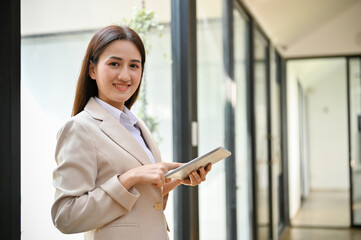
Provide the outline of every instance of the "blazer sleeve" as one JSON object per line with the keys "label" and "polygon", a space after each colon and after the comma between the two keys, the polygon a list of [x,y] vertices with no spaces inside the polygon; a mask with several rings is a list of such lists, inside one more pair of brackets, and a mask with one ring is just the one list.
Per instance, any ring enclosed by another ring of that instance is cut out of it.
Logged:
{"label": "blazer sleeve", "polygon": [[55,155],[57,166],[53,173],[53,184],[56,189],[55,200],[51,210],[53,223],[61,232],[68,233],[85,232],[102,226],[129,212],[132,208],[139,196],[139,192],[133,187],[128,191],[122,186],[118,180],[118,175],[115,175],[99,186],[96,186],[97,172],[97,152],[91,136],[84,123],[81,123],[80,119],[74,120],[67,122],[57,135],[58,140]]}

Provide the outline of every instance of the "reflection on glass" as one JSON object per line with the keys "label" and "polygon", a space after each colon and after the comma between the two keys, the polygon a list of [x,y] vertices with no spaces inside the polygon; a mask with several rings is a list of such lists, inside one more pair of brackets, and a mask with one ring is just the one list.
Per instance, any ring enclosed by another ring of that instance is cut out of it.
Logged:
{"label": "reflection on glass", "polygon": [[257,192],[257,213],[258,211],[257,221],[258,239],[262,240],[265,239],[269,239],[269,203],[268,158],[267,131],[267,97],[266,93],[267,89],[266,62],[266,58],[267,44],[260,33],[256,31],[254,42],[255,53],[254,66],[255,71],[254,74],[255,80],[254,85],[255,117],[255,124],[256,146],[256,162]]}
{"label": "reflection on glass", "polygon": [[353,214],[353,225],[361,225],[361,146],[361,81],[361,63],[360,58],[351,58],[349,61],[349,83],[350,113],[350,120],[351,158],[352,180],[353,202],[352,208]]}
{"label": "reflection on glass", "polygon": [[[222,41],[221,0],[199,0],[197,3],[197,14],[198,20],[197,33],[198,89],[198,105],[199,139],[199,154],[202,154],[217,146],[224,146],[224,108],[223,85],[224,87]],[[225,173],[224,160],[214,165],[205,183],[201,184],[199,188],[199,217],[200,239],[215,240],[226,239],[225,187]]]}
{"label": "reflection on glass", "polygon": [[237,238],[244,240],[250,239],[249,226],[250,226],[249,219],[249,201],[248,203],[250,189],[250,185],[248,181],[248,173],[249,165],[248,167],[247,136],[247,122],[246,99],[246,50],[247,28],[247,22],[242,17],[240,13],[235,9],[233,13],[234,25],[234,51],[235,61],[234,65],[235,71],[236,92],[237,99],[235,108],[236,148],[236,167],[237,205]]}

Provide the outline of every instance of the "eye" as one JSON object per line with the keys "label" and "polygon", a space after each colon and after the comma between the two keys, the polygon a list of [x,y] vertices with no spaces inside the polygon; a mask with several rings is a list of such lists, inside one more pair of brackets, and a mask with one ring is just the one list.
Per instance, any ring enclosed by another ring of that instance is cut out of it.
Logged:
{"label": "eye", "polygon": [[133,68],[139,68],[139,65],[135,64],[130,64],[130,67]]}
{"label": "eye", "polygon": [[108,65],[114,66],[115,67],[120,65],[116,62],[112,62]]}

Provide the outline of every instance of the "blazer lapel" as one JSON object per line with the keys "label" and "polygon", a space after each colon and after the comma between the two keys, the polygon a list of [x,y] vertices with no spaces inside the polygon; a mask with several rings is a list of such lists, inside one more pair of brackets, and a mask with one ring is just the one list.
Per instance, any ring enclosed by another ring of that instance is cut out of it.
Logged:
{"label": "blazer lapel", "polygon": [[151,163],[147,155],[141,146],[133,136],[129,132],[126,128],[115,119],[104,109],[92,98],[91,98],[86,105],[85,110],[94,118],[102,121],[100,125],[100,129],[110,138],[121,147],[135,158],[142,164],[147,164]]}
{"label": "blazer lapel", "polygon": [[138,125],[141,130],[142,135],[146,143],[150,149],[150,150],[152,153],[155,160],[155,162],[161,162],[161,155],[157,146],[149,130],[143,121],[138,119]]}

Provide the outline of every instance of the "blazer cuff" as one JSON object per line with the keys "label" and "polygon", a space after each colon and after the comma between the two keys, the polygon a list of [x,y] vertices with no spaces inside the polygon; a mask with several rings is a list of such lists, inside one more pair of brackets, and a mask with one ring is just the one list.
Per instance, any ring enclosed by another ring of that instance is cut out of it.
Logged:
{"label": "blazer cuff", "polygon": [[127,210],[130,211],[133,206],[140,195],[139,191],[134,187],[130,188],[129,191],[126,189],[124,187],[119,181],[118,179],[118,175],[113,176],[113,177],[103,184],[100,187],[117,202]]}

